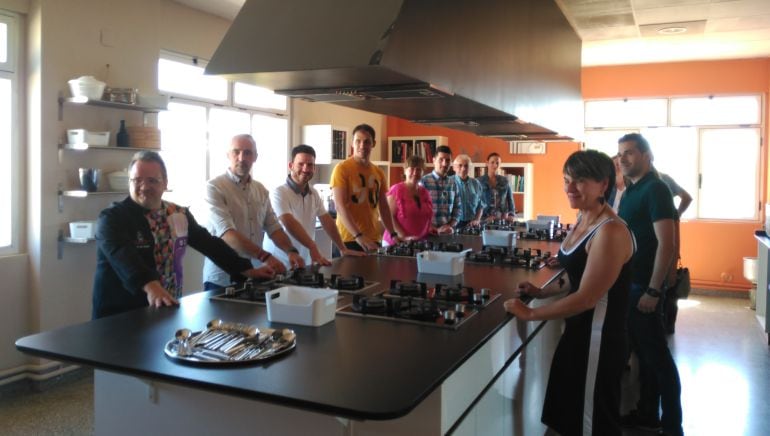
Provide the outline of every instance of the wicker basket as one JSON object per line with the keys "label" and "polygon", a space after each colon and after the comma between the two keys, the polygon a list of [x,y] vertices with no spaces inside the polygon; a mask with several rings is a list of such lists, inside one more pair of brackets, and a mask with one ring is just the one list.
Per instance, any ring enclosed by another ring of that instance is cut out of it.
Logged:
{"label": "wicker basket", "polygon": [[139,148],[160,149],[161,145],[161,131],[156,127],[132,126],[126,127],[129,137],[129,146]]}

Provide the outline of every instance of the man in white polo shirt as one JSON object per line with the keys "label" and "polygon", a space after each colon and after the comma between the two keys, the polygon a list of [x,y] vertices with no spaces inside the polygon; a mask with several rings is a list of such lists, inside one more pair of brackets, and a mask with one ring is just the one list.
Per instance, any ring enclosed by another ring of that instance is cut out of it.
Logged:
{"label": "man in white polo shirt", "polygon": [[[344,244],[340,236],[334,220],[328,213],[318,192],[308,184],[314,175],[316,153],[312,147],[304,144],[292,148],[292,157],[288,166],[289,172],[286,183],[276,188],[271,194],[271,202],[276,215],[290,237],[293,246],[298,247],[300,256],[306,264],[314,263],[322,265],[331,265],[330,260],[323,256],[314,240],[316,221],[317,217],[323,228],[343,255],[361,256],[365,253],[348,249]],[[283,251],[276,248],[272,241],[266,241],[265,248],[284,263],[288,264],[288,259]]]}

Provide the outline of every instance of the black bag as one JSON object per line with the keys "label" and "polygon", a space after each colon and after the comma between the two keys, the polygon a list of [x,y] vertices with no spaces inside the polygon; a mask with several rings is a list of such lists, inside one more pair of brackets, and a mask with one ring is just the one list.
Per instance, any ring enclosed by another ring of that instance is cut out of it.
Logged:
{"label": "black bag", "polygon": [[676,282],[674,286],[674,292],[675,298],[680,299],[687,299],[689,295],[691,290],[690,273],[688,268],[680,265],[676,271]]}

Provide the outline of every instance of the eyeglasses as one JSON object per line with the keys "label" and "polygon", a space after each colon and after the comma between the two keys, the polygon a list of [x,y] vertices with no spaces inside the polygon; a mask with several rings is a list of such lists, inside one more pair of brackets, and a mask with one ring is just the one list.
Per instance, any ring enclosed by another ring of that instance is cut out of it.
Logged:
{"label": "eyeglasses", "polygon": [[145,184],[151,186],[157,186],[161,184],[163,180],[156,178],[152,177],[144,178],[139,177],[137,178],[130,178],[129,181],[134,184],[137,185],[143,185]]}

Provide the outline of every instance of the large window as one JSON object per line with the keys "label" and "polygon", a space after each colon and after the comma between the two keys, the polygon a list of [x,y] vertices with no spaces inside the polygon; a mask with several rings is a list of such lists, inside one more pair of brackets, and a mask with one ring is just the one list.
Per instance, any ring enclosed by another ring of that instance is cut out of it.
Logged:
{"label": "large window", "polygon": [[162,132],[163,155],[168,167],[170,193],[166,196],[172,201],[191,206],[196,217],[203,222],[206,217],[206,209],[203,201],[206,181],[224,172],[228,165],[226,151],[230,140],[235,134],[251,133],[257,143],[258,157],[252,173],[253,177],[270,188],[285,180],[288,151],[288,125],[287,99],[263,88],[204,75],[205,61],[164,52],[159,61],[159,90],[172,96],[168,110],[159,114],[159,126]]}
{"label": "large window", "polygon": [[8,254],[18,252],[19,246],[20,196],[19,198],[20,180],[18,169],[20,164],[19,157],[19,99],[16,61],[19,45],[17,19],[15,15],[0,10],[0,254]]}
{"label": "large window", "polygon": [[[759,220],[760,163],[761,96],[696,97],[661,99],[594,101],[586,101],[586,147],[603,151],[611,156],[617,154],[617,141],[624,134],[634,132],[641,133],[650,143],[656,169],[669,175],[693,197],[693,202],[684,214],[683,219]],[[650,120],[668,120],[663,127],[650,127]],[[605,126],[601,125],[602,118],[609,120]],[[640,111],[623,109],[632,107]]]}

